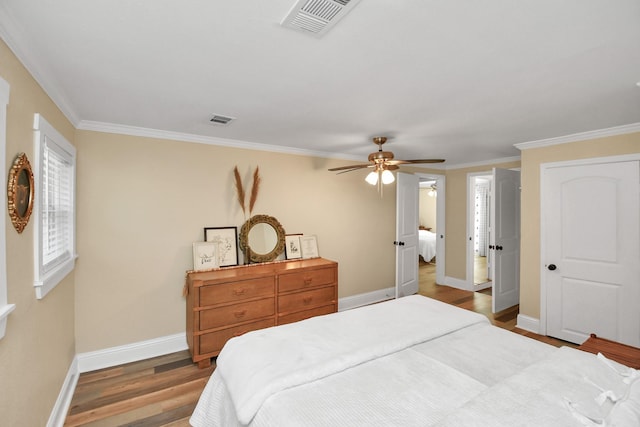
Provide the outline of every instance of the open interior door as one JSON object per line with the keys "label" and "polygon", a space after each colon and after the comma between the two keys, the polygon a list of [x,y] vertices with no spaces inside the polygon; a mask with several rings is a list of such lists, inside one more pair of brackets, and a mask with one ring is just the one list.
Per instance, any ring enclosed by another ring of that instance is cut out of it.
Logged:
{"label": "open interior door", "polygon": [[418,245],[419,199],[418,184],[419,178],[415,175],[397,172],[396,227],[396,239],[394,243],[396,247],[396,298],[417,293],[419,287],[418,264]]}
{"label": "open interior door", "polygon": [[489,249],[493,252],[492,311],[495,313],[518,304],[520,287],[519,279],[520,243],[520,172],[516,171],[493,168],[493,185],[491,191],[491,203],[490,226],[492,233]]}

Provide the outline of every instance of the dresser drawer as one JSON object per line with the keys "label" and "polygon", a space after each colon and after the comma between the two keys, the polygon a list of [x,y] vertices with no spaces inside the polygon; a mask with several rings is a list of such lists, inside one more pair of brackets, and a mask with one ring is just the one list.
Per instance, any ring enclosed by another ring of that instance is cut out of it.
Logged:
{"label": "dresser drawer", "polygon": [[336,282],[336,268],[324,268],[322,269],[318,269],[292,273],[279,276],[279,292],[285,292],[331,284]]}
{"label": "dresser drawer", "polygon": [[297,311],[301,311],[329,304],[335,303],[335,286],[329,286],[321,288],[279,296],[278,301],[278,313],[287,313]]}
{"label": "dresser drawer", "polygon": [[234,327],[206,334],[199,336],[199,345],[200,349],[199,354],[215,353],[218,354],[226,342],[233,337],[238,336],[250,331],[275,326],[275,319],[273,318]]}
{"label": "dresser drawer", "polygon": [[207,306],[259,297],[271,296],[275,295],[275,277],[272,276],[219,284],[209,285],[200,287],[200,306]]}
{"label": "dresser drawer", "polygon": [[264,299],[251,301],[230,305],[207,309],[200,311],[200,330],[216,328],[257,319],[264,317],[275,315],[275,297],[270,297]]}
{"label": "dresser drawer", "polygon": [[302,311],[289,314],[279,317],[278,321],[278,325],[290,323],[317,316],[333,313],[337,311],[335,303],[329,305],[309,310]]}

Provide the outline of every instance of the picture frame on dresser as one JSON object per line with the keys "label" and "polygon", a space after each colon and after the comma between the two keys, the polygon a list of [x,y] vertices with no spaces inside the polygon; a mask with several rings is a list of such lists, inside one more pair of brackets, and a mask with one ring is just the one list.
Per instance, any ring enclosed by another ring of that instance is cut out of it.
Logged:
{"label": "picture frame on dresser", "polygon": [[298,259],[302,258],[302,253],[301,251],[300,238],[304,235],[300,234],[289,234],[285,236],[285,255],[287,260]]}
{"label": "picture frame on dresser", "polygon": [[204,241],[217,243],[217,247],[218,267],[236,266],[239,264],[238,257],[238,242],[237,227],[204,227]]}
{"label": "picture frame on dresser", "polygon": [[194,263],[193,271],[200,271],[218,268],[218,264],[219,260],[218,255],[218,244],[214,242],[193,242],[193,265]]}
{"label": "picture frame on dresser", "polygon": [[300,242],[302,258],[304,259],[315,258],[319,257],[317,238],[315,235],[305,235],[300,237]]}

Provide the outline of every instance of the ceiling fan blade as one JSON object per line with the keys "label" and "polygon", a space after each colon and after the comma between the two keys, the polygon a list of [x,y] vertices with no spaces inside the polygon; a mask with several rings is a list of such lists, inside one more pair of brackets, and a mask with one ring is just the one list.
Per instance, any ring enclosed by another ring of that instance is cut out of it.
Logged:
{"label": "ceiling fan blade", "polygon": [[328,169],[328,171],[335,171],[350,170],[354,170],[362,168],[366,168],[371,166],[373,165],[367,164],[363,164],[359,165],[352,165]]}
{"label": "ceiling fan blade", "polygon": [[[344,170],[337,172],[337,174],[342,174],[348,172],[354,171],[366,168],[364,167],[355,167],[355,168]],[[365,167],[368,168],[372,168],[376,166],[372,165],[369,165]]]}
{"label": "ceiling fan blade", "polygon": [[385,163],[391,165],[405,164],[409,164],[430,163],[441,163],[445,161],[444,159],[415,159],[411,160],[390,160]]}

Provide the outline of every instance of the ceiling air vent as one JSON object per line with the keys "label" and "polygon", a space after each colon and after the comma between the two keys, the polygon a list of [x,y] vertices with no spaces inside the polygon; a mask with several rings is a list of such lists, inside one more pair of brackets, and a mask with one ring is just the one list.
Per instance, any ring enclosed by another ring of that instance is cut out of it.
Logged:
{"label": "ceiling air vent", "polygon": [[281,23],[282,26],[314,35],[319,37],[325,33],[332,27],[357,4],[361,0],[299,0],[293,7]]}
{"label": "ceiling air vent", "polygon": [[216,114],[214,114],[210,120],[211,123],[225,125],[229,124],[231,121],[235,119],[236,118],[224,116]]}

